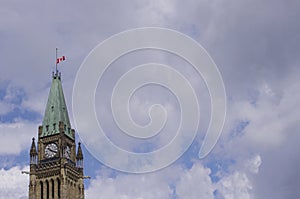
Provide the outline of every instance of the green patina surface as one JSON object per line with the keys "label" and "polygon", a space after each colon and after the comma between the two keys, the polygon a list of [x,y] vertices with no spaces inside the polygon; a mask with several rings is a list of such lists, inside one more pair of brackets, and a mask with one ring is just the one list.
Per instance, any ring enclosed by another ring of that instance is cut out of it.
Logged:
{"label": "green patina surface", "polygon": [[74,138],[71,131],[71,127],[70,123],[66,104],[62,87],[60,76],[54,74],[51,87],[45,112],[43,123],[43,127],[41,137],[49,136],[50,135],[59,134],[59,122],[63,122],[64,124],[64,131],[66,135],[72,139],[74,139]]}

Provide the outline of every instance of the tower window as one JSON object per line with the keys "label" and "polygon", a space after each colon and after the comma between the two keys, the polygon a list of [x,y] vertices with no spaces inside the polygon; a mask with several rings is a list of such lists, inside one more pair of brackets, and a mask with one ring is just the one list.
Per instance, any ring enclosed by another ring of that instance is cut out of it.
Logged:
{"label": "tower window", "polygon": [[54,106],[51,106],[51,110],[53,113],[54,110]]}
{"label": "tower window", "polygon": [[40,188],[41,192],[40,190],[41,195],[41,199],[43,199],[43,194],[44,196],[43,191],[43,183],[44,182],[40,181]]}
{"label": "tower window", "polygon": [[55,180],[51,179],[52,191],[52,198],[54,199],[54,194],[55,190],[54,185],[54,181]]}
{"label": "tower window", "polygon": [[49,194],[50,196],[49,192],[50,192],[49,188],[49,184],[48,180],[46,180],[46,184],[47,192],[47,199],[49,199]]}
{"label": "tower window", "polygon": [[49,125],[46,125],[46,130],[48,133],[49,129]]}
{"label": "tower window", "polygon": [[53,130],[56,130],[56,123],[54,123],[53,126]]}
{"label": "tower window", "polygon": [[58,190],[57,188],[58,192],[58,198],[60,198],[60,181],[61,180],[57,179],[57,186]]}

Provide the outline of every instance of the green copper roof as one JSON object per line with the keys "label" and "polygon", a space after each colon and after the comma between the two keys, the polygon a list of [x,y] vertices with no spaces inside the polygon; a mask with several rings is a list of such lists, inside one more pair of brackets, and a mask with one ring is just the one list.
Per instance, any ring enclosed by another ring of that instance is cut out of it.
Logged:
{"label": "green copper roof", "polygon": [[64,97],[61,81],[60,75],[56,74],[57,75],[53,75],[53,78],[51,87],[46,108],[43,122],[43,126],[42,133],[40,137],[43,137],[56,134],[59,134],[59,122],[63,122],[64,124],[64,131],[67,136],[73,139],[75,139],[74,138],[71,131],[71,127],[68,114],[67,108]]}

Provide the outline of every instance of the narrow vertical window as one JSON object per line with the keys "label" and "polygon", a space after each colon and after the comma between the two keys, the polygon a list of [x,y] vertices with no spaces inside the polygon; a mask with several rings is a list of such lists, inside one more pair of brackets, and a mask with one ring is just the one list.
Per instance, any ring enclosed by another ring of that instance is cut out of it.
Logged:
{"label": "narrow vertical window", "polygon": [[60,198],[60,181],[61,180],[57,179],[57,182],[58,186],[57,184],[58,188],[58,198]]}
{"label": "narrow vertical window", "polygon": [[43,183],[44,182],[40,181],[40,188],[41,192],[40,190],[41,196],[40,194],[41,198],[42,199],[43,199]]}
{"label": "narrow vertical window", "polygon": [[49,191],[50,193],[49,186],[49,182],[50,181],[46,180],[46,186],[47,190],[46,193],[47,197],[45,198],[49,199],[49,194],[50,196]]}
{"label": "narrow vertical window", "polygon": [[54,194],[55,190],[54,185],[54,181],[55,180],[51,179],[52,191],[52,198],[54,199]]}

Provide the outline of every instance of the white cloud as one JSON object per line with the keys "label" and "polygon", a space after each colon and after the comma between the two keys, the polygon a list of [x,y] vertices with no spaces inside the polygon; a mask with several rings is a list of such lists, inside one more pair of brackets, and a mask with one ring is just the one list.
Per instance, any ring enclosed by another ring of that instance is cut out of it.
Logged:
{"label": "white cloud", "polygon": [[20,167],[13,167],[7,170],[3,169],[0,170],[0,199],[27,199],[28,197],[28,192],[29,176],[21,173],[22,170],[28,171],[30,166],[26,166],[22,168]]}
{"label": "white cloud", "polygon": [[30,147],[31,143],[31,139],[32,137],[36,137],[37,133],[37,129],[38,125],[34,123],[22,122],[23,121],[18,121],[14,123],[0,123],[0,130],[1,134],[0,145],[0,153],[1,155],[14,154],[18,154],[23,150]]}
{"label": "white cloud", "polygon": [[89,187],[86,192],[86,197],[90,199],[107,198],[133,199],[154,199],[152,198],[161,199],[166,199],[171,197],[172,191],[169,185],[172,179],[176,178],[173,172],[177,171],[177,168],[173,168],[168,172],[158,172],[140,175],[133,175],[119,174],[115,177],[110,177],[103,173],[106,171],[102,171],[102,174],[91,180],[91,183]]}
{"label": "white cloud", "polygon": [[214,186],[209,175],[210,173],[210,169],[208,168],[204,168],[201,164],[197,163],[198,164],[194,164],[192,168],[181,173],[180,172],[180,176],[181,174],[179,182],[176,185],[176,192],[179,198],[182,199],[211,199],[215,198],[213,193],[215,190]]}
{"label": "white cloud", "polygon": [[219,177],[221,177],[219,181],[215,184],[215,186],[219,194],[225,199],[248,199],[253,198],[253,182],[250,180],[252,179],[257,175],[259,175],[259,171],[262,161],[261,157],[260,155],[256,155],[246,160],[241,164],[241,167],[239,163],[234,169],[233,172],[228,174],[224,174]]}
{"label": "white cloud", "polygon": [[[22,105],[21,103],[22,108],[27,109],[28,109],[37,113],[38,113],[43,116],[45,111],[47,100],[50,88],[48,89],[43,89],[33,92],[28,93],[28,97],[22,101]],[[50,78],[49,79],[50,81]]]}
{"label": "white cloud", "polygon": [[[231,101],[229,111],[227,123],[222,139],[220,140],[222,148],[215,150],[216,154],[224,154],[224,158],[229,158],[234,160],[235,164],[229,168],[237,173],[229,177],[221,179],[221,183],[225,184],[235,185],[239,180],[244,185],[241,187],[236,186],[237,191],[228,188],[223,190],[223,193],[234,194],[239,193],[251,196],[255,198],[265,198],[266,196],[274,198],[294,198],[298,193],[294,186],[299,185],[299,180],[296,169],[299,164],[297,158],[299,155],[299,147],[294,140],[299,140],[299,136],[298,132],[300,115],[298,109],[300,98],[298,91],[300,87],[300,83],[298,79],[299,69],[292,72],[289,76],[281,79],[280,86],[276,87],[263,81],[257,89],[258,93],[253,103],[248,100],[241,100]],[[238,121],[250,121],[247,126],[236,135],[232,136],[233,129],[240,124]],[[293,183],[288,184],[292,179]],[[276,176],[276,180],[274,182],[274,176]],[[283,191],[284,188],[289,191]],[[250,156],[253,158],[246,159]],[[261,154],[252,156],[254,154]]]}
{"label": "white cloud", "polygon": [[259,155],[255,155],[255,156],[250,159],[251,160],[246,161],[246,165],[245,165],[248,170],[252,173],[257,174],[259,172],[259,168],[262,162],[261,156]]}
{"label": "white cloud", "polygon": [[249,199],[251,198],[251,194],[250,191],[252,190],[252,186],[250,181],[245,173],[236,172],[226,177],[223,177],[220,181],[217,186],[219,191],[225,199]]}
{"label": "white cloud", "polygon": [[194,163],[190,169],[183,169],[178,165],[174,165],[154,173],[134,175],[126,174],[111,175],[112,170],[108,169],[102,168],[97,177],[91,180],[91,183],[86,192],[88,199],[98,198],[144,199],[158,198],[169,199],[177,198],[180,199],[214,199],[216,193],[225,199],[248,199],[252,198],[253,192],[252,182],[250,180],[254,175],[258,174],[259,168],[262,161],[260,155],[256,155],[244,162],[244,166],[230,173],[224,173],[220,174],[220,180],[216,182],[213,182],[210,175],[211,171],[209,168],[205,167],[199,162]]}
{"label": "white cloud", "polygon": [[[223,144],[227,151],[227,153],[236,158],[243,156],[248,157],[244,154],[258,153],[264,151],[269,151],[280,146],[287,141],[294,133],[293,129],[297,127],[300,115],[296,108],[298,106],[300,99],[298,92],[300,85],[300,81],[296,77],[299,71],[295,70],[288,77],[281,79],[280,87],[275,87],[264,82],[256,88],[255,100],[242,99],[229,101],[228,106],[227,119],[222,136],[220,141],[222,146]],[[239,129],[242,121],[247,121],[248,123],[243,129]],[[239,150],[235,150],[238,145]],[[238,130],[240,132],[233,132]]]}

